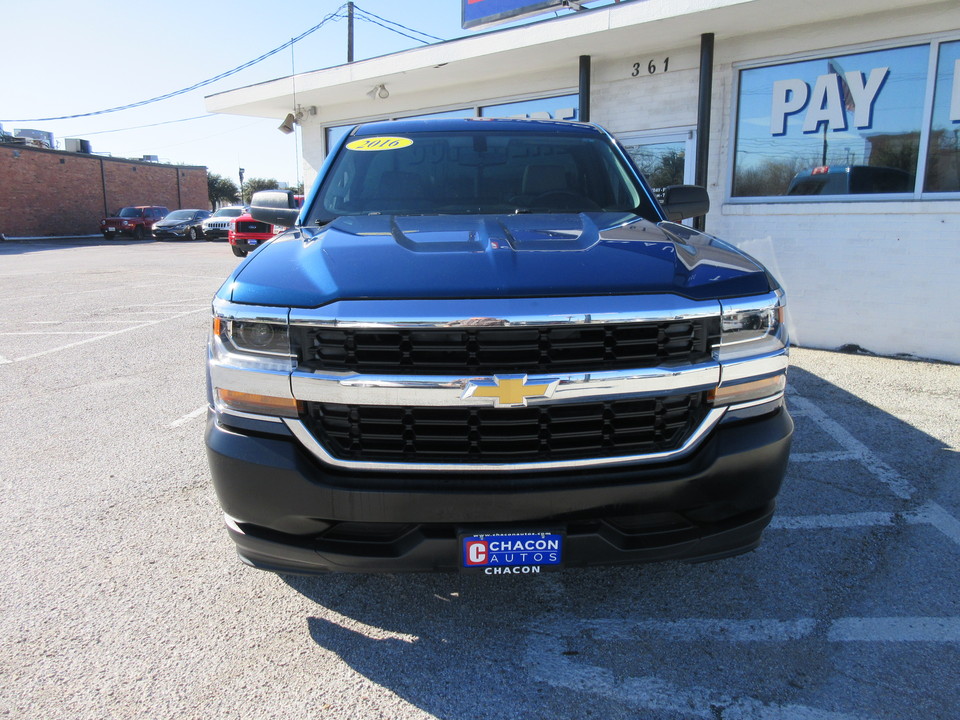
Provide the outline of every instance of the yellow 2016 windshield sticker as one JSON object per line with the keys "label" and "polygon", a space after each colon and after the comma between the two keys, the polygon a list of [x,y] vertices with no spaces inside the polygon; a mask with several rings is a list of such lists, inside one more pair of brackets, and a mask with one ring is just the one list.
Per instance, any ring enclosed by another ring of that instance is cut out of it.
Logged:
{"label": "yellow 2016 windshield sticker", "polygon": [[407,147],[413,144],[413,140],[409,138],[397,137],[372,137],[355,140],[350,142],[346,145],[347,150],[364,151],[377,151],[397,149]]}

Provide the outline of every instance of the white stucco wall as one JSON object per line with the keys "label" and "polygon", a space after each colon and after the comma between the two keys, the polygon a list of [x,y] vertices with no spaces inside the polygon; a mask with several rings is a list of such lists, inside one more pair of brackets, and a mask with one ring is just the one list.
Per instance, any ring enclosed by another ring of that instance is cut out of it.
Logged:
{"label": "white stucco wall", "polygon": [[809,347],[836,348],[850,343],[887,356],[899,353],[960,363],[960,200],[849,202],[789,204],[736,204],[728,201],[733,150],[736,64],[782,58],[791,54],[820,54],[824,50],[910,39],[926,40],[952,26],[944,22],[953,16],[954,37],[960,20],[960,5],[948,13],[945,6],[858,18],[854,21],[805,26],[786,36],[751,36],[716,48],[709,188],[714,209],[707,218],[707,231],[725,238],[759,259],[773,271],[787,289],[794,342]]}

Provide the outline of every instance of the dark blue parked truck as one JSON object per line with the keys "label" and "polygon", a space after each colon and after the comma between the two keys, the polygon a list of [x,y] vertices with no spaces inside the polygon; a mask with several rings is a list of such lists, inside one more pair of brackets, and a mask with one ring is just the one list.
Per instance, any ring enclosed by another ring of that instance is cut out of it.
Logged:
{"label": "dark blue parked truck", "polygon": [[374,123],[355,127],[331,152],[302,210],[290,192],[258,192],[253,203],[254,218],[290,229],[250,253],[214,297],[208,368],[210,409],[206,434],[209,462],[229,532],[246,564],[279,572],[445,570],[503,575],[591,565],[719,558],[754,549],[771,518],[786,465],[794,426],[783,401],[788,353],[782,288],[758,262],[728,244],[673,221],[707,213],[706,191],[685,185],[669,188],[661,205],[617,141],[596,125],[547,121],[465,119]]}

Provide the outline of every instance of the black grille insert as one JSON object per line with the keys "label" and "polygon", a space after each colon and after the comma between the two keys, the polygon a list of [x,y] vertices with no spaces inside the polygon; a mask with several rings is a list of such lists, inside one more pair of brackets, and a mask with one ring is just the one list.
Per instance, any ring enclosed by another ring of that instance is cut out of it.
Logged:
{"label": "black grille insert", "polygon": [[269,234],[272,230],[272,226],[268,224],[258,221],[238,221],[236,224],[236,232],[240,233],[263,234]]}
{"label": "black grille insert", "polygon": [[301,365],[306,369],[318,371],[406,374],[475,374],[568,372],[653,367],[666,364],[686,364],[706,361],[719,335],[718,318],[708,318],[687,321],[597,324],[544,327],[477,327],[406,329],[294,327],[293,334],[300,347]]}
{"label": "black grille insert", "polygon": [[309,402],[303,403],[302,419],[321,444],[337,458],[350,461],[493,463],[516,463],[618,456],[664,452],[677,449],[701,422],[707,410],[702,393],[584,403],[550,404],[516,408],[470,407],[416,407],[347,405]]}

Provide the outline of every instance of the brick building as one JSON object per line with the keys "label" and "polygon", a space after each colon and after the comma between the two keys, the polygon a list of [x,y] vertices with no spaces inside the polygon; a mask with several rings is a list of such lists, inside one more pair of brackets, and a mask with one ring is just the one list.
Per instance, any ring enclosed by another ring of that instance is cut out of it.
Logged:
{"label": "brick building", "polygon": [[206,167],[170,165],[0,143],[0,232],[9,237],[87,234],[99,233],[99,218],[128,205],[163,205],[172,210],[183,208],[209,208]]}

